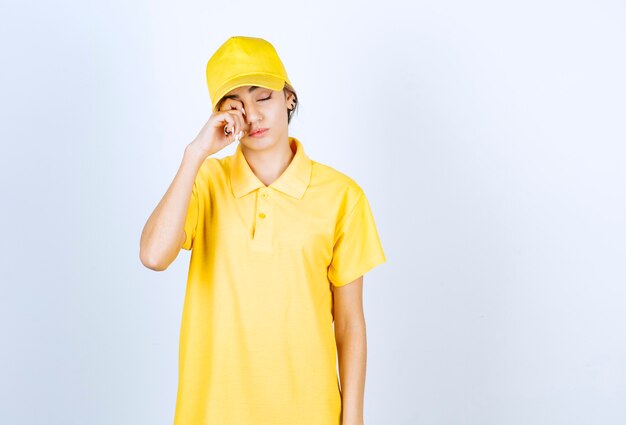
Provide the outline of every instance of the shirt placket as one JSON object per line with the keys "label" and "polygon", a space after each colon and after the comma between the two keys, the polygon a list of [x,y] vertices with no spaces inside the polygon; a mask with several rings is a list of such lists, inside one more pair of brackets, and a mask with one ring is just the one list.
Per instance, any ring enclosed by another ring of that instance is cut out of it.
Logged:
{"label": "shirt placket", "polygon": [[272,193],[272,189],[266,187],[258,190],[256,201],[255,228],[253,239],[253,247],[258,250],[263,251],[267,251],[271,249],[273,240],[274,202],[275,193]]}

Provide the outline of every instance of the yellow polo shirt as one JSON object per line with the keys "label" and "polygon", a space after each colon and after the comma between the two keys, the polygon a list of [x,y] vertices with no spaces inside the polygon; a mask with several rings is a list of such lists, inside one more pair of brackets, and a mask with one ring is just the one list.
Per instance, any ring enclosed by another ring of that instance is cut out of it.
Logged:
{"label": "yellow polo shirt", "polygon": [[288,137],[295,155],[284,173],[268,187],[259,180],[248,165],[239,145],[233,155],[222,158],[208,157],[202,164],[196,177],[184,228],[187,236],[182,248],[192,250],[180,333],[179,378],[174,425],[340,425],[341,404],[332,311],[333,294],[330,285],[344,286],[386,260],[369,203],[362,189],[348,176],[326,165],[310,160],[298,138]]}

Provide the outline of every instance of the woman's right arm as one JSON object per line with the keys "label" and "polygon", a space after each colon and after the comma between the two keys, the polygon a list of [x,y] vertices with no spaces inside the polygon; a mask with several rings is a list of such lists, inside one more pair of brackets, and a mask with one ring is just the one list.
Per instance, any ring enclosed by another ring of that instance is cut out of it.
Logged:
{"label": "woman's right arm", "polygon": [[140,247],[140,258],[143,265],[155,271],[163,271],[175,260],[185,240],[184,226],[194,182],[199,169],[206,157],[203,153],[195,149],[191,143],[186,147],[181,164],[177,173],[165,194],[147,221],[141,234]]}
{"label": "woman's right arm", "polygon": [[[155,271],[163,271],[174,261],[181,249],[186,238],[184,228],[193,188],[198,171],[206,158],[222,149],[246,133],[246,128],[243,111],[236,110],[214,112],[196,137],[185,149],[182,162],[177,173],[165,194],[147,221],[142,232],[140,242],[140,259],[143,265]],[[229,126],[230,131],[228,137],[224,133],[224,126]]]}

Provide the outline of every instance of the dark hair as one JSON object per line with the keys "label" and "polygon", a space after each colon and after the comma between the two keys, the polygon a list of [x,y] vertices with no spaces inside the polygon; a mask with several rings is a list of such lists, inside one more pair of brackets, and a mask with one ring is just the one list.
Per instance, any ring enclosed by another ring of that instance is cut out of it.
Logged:
{"label": "dark hair", "polygon": [[299,103],[298,100],[297,94],[293,88],[286,81],[283,90],[286,94],[290,94],[290,93],[294,95],[294,100],[295,104],[293,109],[292,110],[288,110],[288,124],[289,124],[291,120],[294,113],[295,113]]}
{"label": "dark hair", "polygon": [[[288,117],[288,124],[290,123],[293,115],[295,113],[299,103],[296,91],[286,81],[283,88],[283,93],[288,94],[294,94],[294,100],[295,104],[293,109],[287,111]],[[223,103],[226,99],[222,97],[215,107],[216,111],[220,109]]]}

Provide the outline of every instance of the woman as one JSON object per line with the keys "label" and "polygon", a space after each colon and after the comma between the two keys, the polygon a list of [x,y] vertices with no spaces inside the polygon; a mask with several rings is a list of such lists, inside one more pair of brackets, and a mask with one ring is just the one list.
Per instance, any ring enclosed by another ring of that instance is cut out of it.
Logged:
{"label": "woman", "polygon": [[[214,113],[186,150],[180,168],[172,184],[146,224],[141,239],[141,262],[153,270],[165,270],[182,248],[192,250],[180,336],[179,381],[174,424],[257,425],[362,425],[366,358],[366,338],[362,304],[363,273],[386,261],[366,195],[354,180],[335,169],[308,158],[301,141],[288,135],[288,126],[297,105],[297,95],[273,46],[261,38],[237,36],[229,38],[208,61],[206,75]],[[240,141],[234,154],[220,159],[211,156],[235,141]]]}

